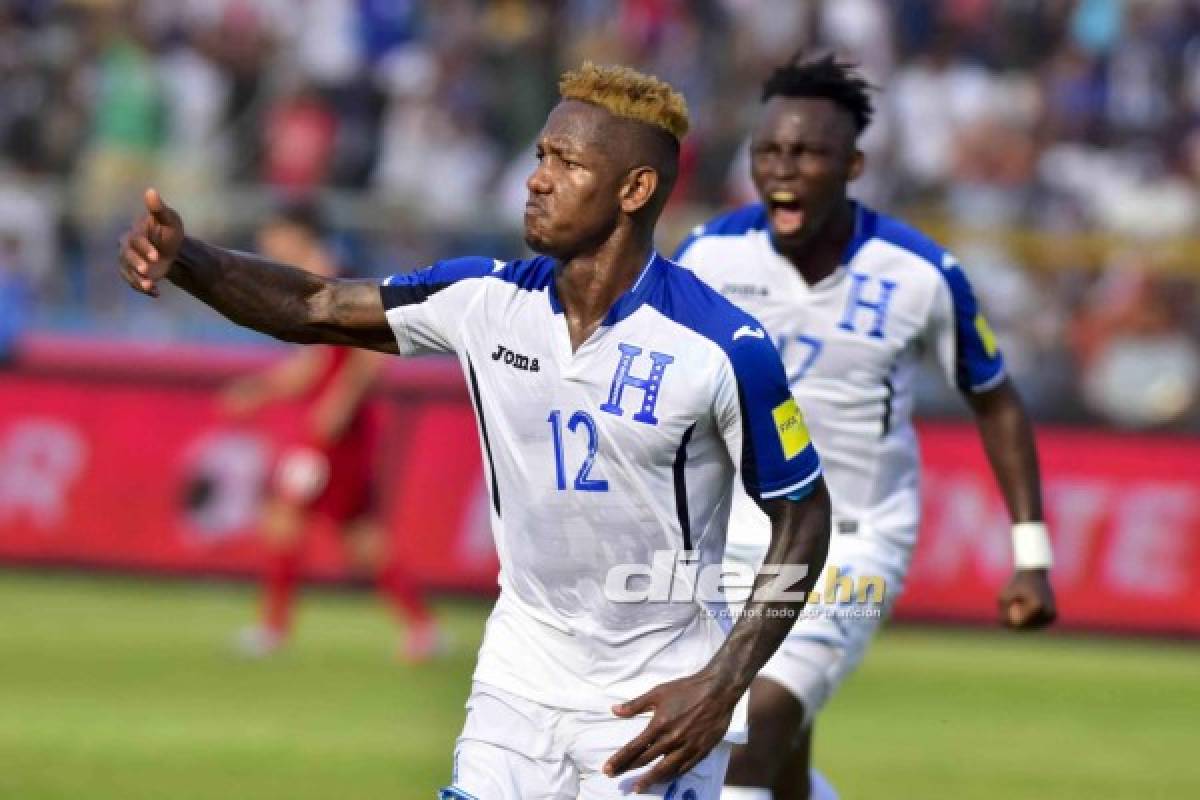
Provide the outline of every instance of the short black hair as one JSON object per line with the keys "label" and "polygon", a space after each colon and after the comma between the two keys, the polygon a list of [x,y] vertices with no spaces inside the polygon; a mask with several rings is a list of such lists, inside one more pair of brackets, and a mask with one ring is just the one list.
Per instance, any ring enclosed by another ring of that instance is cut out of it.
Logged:
{"label": "short black hair", "polygon": [[314,198],[306,197],[286,199],[273,209],[272,213],[266,224],[285,225],[293,226],[302,230],[314,239],[321,239],[328,235],[329,230],[325,212],[320,202]]}
{"label": "short black hair", "polygon": [[764,83],[761,98],[764,103],[776,96],[827,98],[851,115],[858,133],[862,133],[870,122],[874,109],[869,93],[875,88],[860,74],[858,65],[850,62],[840,62],[831,54],[815,60],[804,60],[802,55],[798,54],[786,64],[775,69]]}

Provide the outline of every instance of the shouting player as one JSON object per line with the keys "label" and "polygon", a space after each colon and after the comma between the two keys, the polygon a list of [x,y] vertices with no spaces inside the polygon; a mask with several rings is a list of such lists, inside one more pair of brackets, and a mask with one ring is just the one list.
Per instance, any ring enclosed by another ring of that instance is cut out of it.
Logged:
{"label": "shouting player", "polygon": [[[185,237],[181,219],[150,189],[146,214],[123,240],[120,259],[126,281],[152,296],[165,278],[239,323],[291,341],[351,345],[401,354],[456,352],[475,408],[490,492],[492,524],[501,565],[500,594],[487,626],[446,798],[718,798],[725,771],[736,705],[798,616],[829,546],[829,502],[816,457],[775,348],[754,319],[652,249],[655,225],[677,174],[680,144],[688,123],[684,99],[665,83],[625,68],[585,66],[561,78],[561,98],[539,136],[524,218],[525,241],[540,256],[508,263],[488,258],[457,258],[377,284],[327,279]],[[731,629],[707,578],[720,569],[733,484],[739,469],[747,492],[771,518],[771,542],[752,599]],[[768,570],[810,564],[812,569],[786,596],[768,591]]]}
{"label": "shouting player", "polygon": [[[317,521],[335,528],[354,567],[375,577],[382,596],[408,624],[406,641],[398,653],[406,661],[422,661],[434,654],[438,640],[436,627],[420,592],[393,550],[374,504],[373,479],[379,435],[377,412],[368,399],[384,357],[369,351],[330,346],[299,349],[267,372],[236,381],[222,396],[222,407],[229,416],[245,417],[270,404],[285,400],[299,401],[305,408],[298,428],[277,460],[259,526],[268,551],[264,572],[260,624],[241,633],[237,644],[248,656],[266,655],[281,646],[288,636],[302,553],[302,535]],[[317,209],[312,203],[296,203],[283,208],[259,230],[258,249],[266,258],[294,265],[326,279],[337,274],[336,260],[324,240],[324,227]]]}
{"label": "shouting player", "polygon": [[[681,247],[676,259],[760,320],[777,344],[791,385],[810,421],[828,478],[834,525],[827,567],[834,579],[881,579],[888,607],[901,590],[919,525],[918,450],[911,419],[914,381],[922,352],[931,351],[973,410],[983,443],[1012,518],[1016,570],[999,598],[1004,621],[1016,629],[1048,625],[1056,615],[1048,574],[1051,556],[1043,516],[1033,431],[966,278],[953,256],[912,228],[847,198],[847,184],[861,173],[865,159],[856,144],[872,113],[867,84],[854,69],[829,58],[806,63],[796,61],[776,70],[765,84],[763,113],[751,140],[752,177],[762,202],[730,212],[699,227]],[[801,620],[755,681],[750,695],[750,743],[735,749],[728,776],[727,798],[761,800],[810,797],[809,764],[813,719],[845,677],[858,665],[883,616],[826,609]],[[765,522],[754,508],[735,500],[729,554],[756,563],[766,546]],[[835,796],[820,776],[812,797]]]}

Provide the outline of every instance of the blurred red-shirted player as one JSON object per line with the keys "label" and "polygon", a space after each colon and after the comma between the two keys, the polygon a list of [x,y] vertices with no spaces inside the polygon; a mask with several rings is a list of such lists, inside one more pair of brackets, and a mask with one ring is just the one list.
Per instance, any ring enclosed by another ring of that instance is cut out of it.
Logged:
{"label": "blurred red-shirted player", "polygon": [[[408,634],[399,654],[407,660],[423,660],[433,655],[440,641],[436,625],[420,593],[394,552],[376,513],[372,475],[379,436],[377,412],[368,397],[382,364],[382,355],[352,348],[324,346],[299,348],[269,371],[234,382],[221,397],[224,411],[231,416],[244,417],[270,403],[285,400],[299,401],[304,407],[303,422],[276,461],[260,525],[269,553],[262,580],[263,594],[260,624],[242,631],[237,644],[248,655],[267,655],[287,641],[298,578],[303,535],[318,518],[336,528],[351,564],[375,576],[380,593],[406,623]],[[283,208],[259,233],[258,249],[266,258],[298,266],[316,274],[330,277],[337,272],[335,260],[323,240],[323,227],[315,205],[296,204]]]}

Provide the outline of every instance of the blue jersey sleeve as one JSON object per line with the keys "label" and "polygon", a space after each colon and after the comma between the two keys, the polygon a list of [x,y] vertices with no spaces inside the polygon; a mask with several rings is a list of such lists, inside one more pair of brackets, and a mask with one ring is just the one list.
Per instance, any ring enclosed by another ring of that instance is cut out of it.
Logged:
{"label": "blue jersey sleeve", "polygon": [[484,257],[461,257],[437,262],[430,266],[413,272],[392,275],[381,284],[380,294],[388,321],[396,337],[399,350],[404,355],[456,351],[460,343],[459,330],[470,295],[479,288],[479,279],[504,269],[504,262]]}
{"label": "blue jersey sleeve", "polygon": [[747,493],[754,498],[762,500],[787,496],[797,499],[811,491],[821,471],[819,459],[811,440],[803,415],[788,387],[783,367],[776,349],[760,326],[745,325],[734,332],[734,342],[726,351],[730,361],[732,384],[726,393],[727,405],[720,417],[728,441],[741,441],[740,470]]}
{"label": "blue jersey sleeve", "polygon": [[723,213],[704,223],[695,226],[677,248],[672,259],[678,263],[683,263],[688,252],[694,243],[705,236],[741,236],[751,231],[766,230],[768,224],[765,208],[761,203],[754,203]]}
{"label": "blue jersey sleeve", "polygon": [[1005,377],[1005,365],[994,334],[981,309],[964,272],[952,255],[945,254],[940,269],[949,303],[942,302],[934,311],[933,329],[938,340],[935,344],[938,357],[946,374],[962,392],[975,393],[986,391],[998,385]]}

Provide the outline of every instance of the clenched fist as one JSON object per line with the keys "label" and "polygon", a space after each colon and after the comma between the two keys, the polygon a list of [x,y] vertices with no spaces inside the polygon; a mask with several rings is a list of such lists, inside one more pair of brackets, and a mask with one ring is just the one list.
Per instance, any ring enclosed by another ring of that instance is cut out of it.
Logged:
{"label": "clenched fist", "polygon": [[1053,623],[1057,616],[1055,599],[1046,569],[1020,569],[1015,572],[998,599],[999,612],[1005,624],[1012,629],[1025,630],[1043,628]]}

